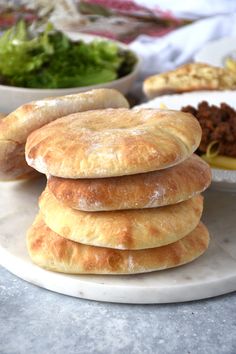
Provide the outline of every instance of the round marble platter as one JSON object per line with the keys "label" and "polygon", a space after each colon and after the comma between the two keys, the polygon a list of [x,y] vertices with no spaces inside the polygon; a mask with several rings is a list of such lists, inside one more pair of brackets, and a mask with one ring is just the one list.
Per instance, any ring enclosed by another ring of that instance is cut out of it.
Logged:
{"label": "round marble platter", "polygon": [[1,265],[17,276],[31,283],[56,292],[76,297],[102,301],[122,303],[166,303],[188,301],[215,296],[236,290],[236,198],[236,194],[210,190],[205,195],[205,210],[203,219],[211,232],[211,242],[208,251],[198,259],[189,264],[173,269],[150,273],[128,276],[67,275],[44,270],[33,264],[28,255],[25,240],[26,232],[38,210],[37,199],[44,187],[46,181],[42,178],[23,182],[16,182],[0,183],[0,261]]}

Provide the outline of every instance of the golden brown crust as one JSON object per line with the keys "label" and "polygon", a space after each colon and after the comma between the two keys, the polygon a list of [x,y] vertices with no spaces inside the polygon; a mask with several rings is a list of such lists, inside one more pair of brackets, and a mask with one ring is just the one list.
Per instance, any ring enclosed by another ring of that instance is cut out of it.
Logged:
{"label": "golden brown crust", "polygon": [[177,165],[167,169],[141,174],[117,177],[94,179],[67,179],[50,176],[47,184],[49,189],[60,202],[71,208],[86,211],[100,211],[113,210],[150,208],[173,204],[189,199],[205,190],[209,185],[211,181],[211,170],[208,164],[195,154],[188,159]]}
{"label": "golden brown crust", "polygon": [[78,113],[62,118],[34,132],[28,137],[26,145],[26,157],[28,164],[43,173],[65,178],[97,178],[127,175],[152,171],[166,168],[179,163],[191,155],[198,146],[201,138],[201,129],[199,124],[192,115],[177,111],[150,109],[135,109],[129,110],[124,108],[100,110]]}
{"label": "golden brown crust", "polygon": [[144,82],[143,87],[144,92],[148,98],[153,98],[160,95],[171,93],[179,93],[203,90],[215,90],[236,89],[236,79],[234,74],[233,76],[231,71],[224,68],[216,67],[202,63],[191,63],[178,67],[177,69],[160,74],[148,77]]}
{"label": "golden brown crust", "polygon": [[91,109],[98,109],[110,107],[128,107],[128,102],[118,91],[109,89],[98,89],[78,94],[59,97],[53,97],[25,104],[4,118],[0,120],[0,179],[5,180],[10,179],[19,178],[33,170],[26,164],[24,153],[25,143],[28,136],[31,132],[58,118],[75,112],[84,111]]}
{"label": "golden brown crust", "polygon": [[90,245],[121,249],[140,249],[156,247],[171,243],[183,237],[194,229],[197,225],[201,217],[203,206],[203,199],[201,195],[195,197],[181,203],[158,208],[131,210],[96,212],[84,212],[69,208],[57,201],[50,191],[46,188],[40,197],[39,204],[40,209],[45,222],[53,231],[66,238],[82,243]]}
{"label": "golden brown crust", "polygon": [[46,269],[58,272],[77,274],[129,274],[142,273],[174,267],[190,262],[201,255],[207,249],[209,241],[209,235],[205,226],[200,223],[191,233],[175,243],[157,248],[135,251],[124,251],[83,245],[63,238],[48,228],[39,214],[27,234],[27,245],[30,256],[33,262]]}

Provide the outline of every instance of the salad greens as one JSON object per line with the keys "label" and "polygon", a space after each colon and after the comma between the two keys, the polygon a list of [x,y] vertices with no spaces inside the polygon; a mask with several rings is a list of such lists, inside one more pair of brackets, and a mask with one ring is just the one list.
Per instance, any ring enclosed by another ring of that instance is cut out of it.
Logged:
{"label": "salad greens", "polygon": [[86,86],[96,84],[112,81],[131,72],[136,62],[136,57],[131,51],[123,50],[114,43],[110,41],[103,41],[95,40],[89,43],[84,43],[83,41],[73,42],[61,32],[53,30],[52,26],[48,24],[43,33],[32,36],[24,21],[20,21],[17,25],[6,31],[0,38],[0,83],[7,85],[32,88],[62,88]]}

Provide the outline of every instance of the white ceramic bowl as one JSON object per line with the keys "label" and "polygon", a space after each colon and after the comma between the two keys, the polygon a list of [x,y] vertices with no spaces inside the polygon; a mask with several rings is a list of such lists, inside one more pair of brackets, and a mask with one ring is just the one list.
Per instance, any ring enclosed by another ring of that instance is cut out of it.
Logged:
{"label": "white ceramic bowl", "polygon": [[[60,96],[82,92],[97,88],[112,88],[118,90],[124,94],[128,93],[137,77],[139,71],[140,65],[140,58],[135,54],[137,58],[137,62],[131,73],[119,79],[106,83],[88,86],[73,88],[51,89],[36,89],[16,87],[12,86],[0,85],[0,112],[8,113],[14,110],[18,107],[25,103],[44,98],[49,97],[56,96]],[[71,32],[66,34],[73,40],[82,40],[86,42],[89,42],[95,39],[102,40],[108,40],[105,38],[97,36],[74,33]],[[112,41],[118,44],[121,48],[128,49],[130,48],[126,45],[116,41]]]}
{"label": "white ceramic bowl", "polygon": [[[167,108],[176,110],[180,110],[182,106],[191,105],[196,107],[200,102],[204,100],[211,104],[219,105],[220,103],[224,102],[236,109],[236,91],[200,91],[196,92],[192,92],[180,94],[166,95],[160,96],[150,101],[139,106],[145,108],[160,108],[164,104]],[[212,168],[212,182],[211,186],[215,189],[219,190],[232,192],[236,192],[236,171],[232,170],[227,170]]]}

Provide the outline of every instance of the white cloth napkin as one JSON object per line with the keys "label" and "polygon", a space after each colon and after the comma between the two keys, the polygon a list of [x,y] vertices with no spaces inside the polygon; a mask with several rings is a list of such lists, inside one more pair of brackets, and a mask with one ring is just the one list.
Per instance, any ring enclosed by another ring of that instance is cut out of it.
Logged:
{"label": "white cloth napkin", "polygon": [[[196,19],[218,15],[227,14],[231,13],[236,11],[236,0],[185,0],[187,1],[179,0],[146,0],[145,2],[142,0],[134,0],[134,4],[135,3],[143,8],[148,8],[149,10],[157,15],[165,14],[169,14],[171,16],[184,19]],[[122,3],[129,2],[129,0],[127,0]]]}
{"label": "white cloth napkin", "polygon": [[193,61],[194,55],[208,42],[220,38],[229,36],[236,36],[236,12],[225,15],[219,15],[198,20],[193,23],[180,28],[160,38],[155,38],[147,36],[140,36],[130,44],[131,49],[138,53],[142,59],[141,78],[145,77],[149,75],[173,69],[187,62]]}

